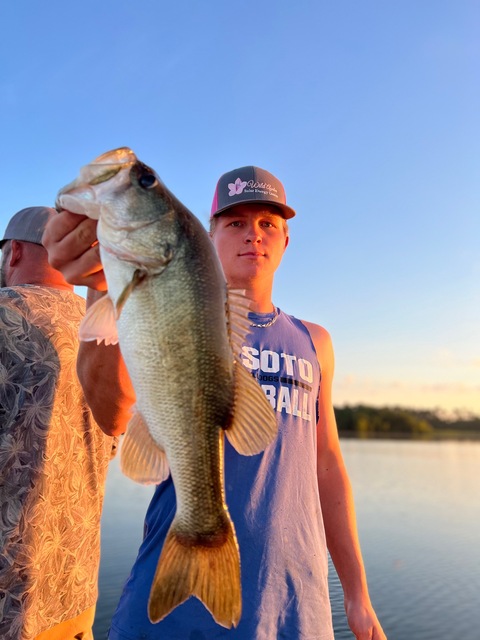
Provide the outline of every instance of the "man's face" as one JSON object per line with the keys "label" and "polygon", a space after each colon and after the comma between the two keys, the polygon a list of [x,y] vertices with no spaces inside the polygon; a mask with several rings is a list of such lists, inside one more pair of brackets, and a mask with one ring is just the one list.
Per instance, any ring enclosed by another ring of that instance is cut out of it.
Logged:
{"label": "man's face", "polygon": [[212,240],[219,256],[228,284],[234,287],[245,287],[259,279],[273,279],[274,274],[280,263],[288,242],[288,236],[284,219],[278,214],[278,210],[274,206],[252,203],[233,207],[217,217],[215,229],[212,235]]}

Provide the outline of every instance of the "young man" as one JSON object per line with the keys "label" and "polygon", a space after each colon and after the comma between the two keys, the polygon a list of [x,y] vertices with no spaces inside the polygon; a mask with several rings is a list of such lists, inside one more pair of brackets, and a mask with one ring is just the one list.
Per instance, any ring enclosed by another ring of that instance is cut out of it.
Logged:
{"label": "young man", "polygon": [[90,640],[98,591],[97,582],[100,554],[100,522],[106,473],[116,441],[102,433],[94,422],[76,374],[79,324],[85,312],[85,301],[73,292],[73,287],[50,264],[41,240],[47,219],[56,214],[55,210],[44,207],[29,207],[12,216],[1,242],[0,341],[0,637],[4,640]]}
{"label": "young man", "polygon": [[[327,578],[327,545],[343,585],[348,622],[359,640],[385,640],[385,636],[371,605],[357,534],[351,489],[342,459],[331,398],[334,361],[330,336],[322,327],[290,317],[272,303],[273,278],[290,239],[286,220],[296,214],[287,204],[282,184],[270,173],[250,165],[223,175],[217,183],[211,214],[211,235],[230,287],[244,289],[252,302],[251,329],[241,354],[242,362],[259,381],[278,416],[279,432],[276,439],[261,455],[242,457],[226,442],[225,449],[225,496],[236,530],[241,554],[243,613],[238,628],[227,630],[217,625],[200,601],[191,597],[155,626],[147,620],[147,605],[149,590],[163,542],[175,510],[175,492],[170,478],[158,486],[146,516],[145,537],[114,617],[109,636],[110,640],[150,638],[271,640],[275,638],[333,640]],[[123,433],[134,397],[117,348],[84,344],[79,357],[79,370],[86,394],[99,424],[109,433]],[[63,211],[49,226],[44,238],[52,263],[75,282],[105,289],[95,244],[95,228],[93,222]],[[100,397],[98,391],[103,373],[117,371],[115,383]]]}

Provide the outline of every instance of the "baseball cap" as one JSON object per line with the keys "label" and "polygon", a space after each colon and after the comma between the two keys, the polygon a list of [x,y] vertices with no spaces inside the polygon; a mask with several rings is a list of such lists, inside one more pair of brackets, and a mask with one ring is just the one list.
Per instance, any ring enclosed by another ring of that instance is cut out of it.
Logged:
{"label": "baseball cap", "polygon": [[47,207],[27,207],[16,213],[10,220],[5,230],[4,236],[0,242],[0,249],[6,240],[14,240],[31,242],[37,244],[42,244],[42,237],[47,221],[52,214],[56,213],[54,209]]}
{"label": "baseball cap", "polygon": [[269,172],[256,166],[245,166],[223,174],[218,181],[212,204],[210,219],[220,214],[226,210],[238,204],[259,203],[265,203],[273,205],[279,209],[282,216],[286,219],[292,218],[295,214],[294,210],[286,204],[286,196],[284,188],[281,182]]}

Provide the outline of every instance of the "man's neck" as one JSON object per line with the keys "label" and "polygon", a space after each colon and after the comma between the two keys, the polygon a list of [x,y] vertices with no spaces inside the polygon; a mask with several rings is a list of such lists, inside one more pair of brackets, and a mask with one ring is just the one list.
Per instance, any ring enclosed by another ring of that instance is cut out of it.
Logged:
{"label": "man's neck", "polygon": [[259,313],[268,313],[274,311],[274,306],[272,302],[272,287],[270,286],[263,287],[258,285],[256,286],[249,286],[245,288],[245,294],[250,303],[250,310]]}
{"label": "man's neck", "polygon": [[29,269],[28,270],[21,268],[12,270],[7,279],[7,286],[13,286],[30,285],[42,287],[46,287],[56,289],[73,291],[73,286],[66,282],[61,274],[51,269],[40,269],[36,272]]}

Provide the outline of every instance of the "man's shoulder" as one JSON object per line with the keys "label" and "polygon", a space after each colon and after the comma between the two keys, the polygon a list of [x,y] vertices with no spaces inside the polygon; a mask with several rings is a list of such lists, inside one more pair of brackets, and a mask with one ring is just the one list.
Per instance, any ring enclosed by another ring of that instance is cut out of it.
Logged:
{"label": "man's shoulder", "polygon": [[311,335],[314,340],[319,340],[323,342],[331,342],[331,338],[330,334],[325,327],[315,323],[301,319],[299,319],[302,324],[307,328]]}
{"label": "man's shoulder", "polygon": [[0,328],[2,332],[2,340],[6,339],[5,334],[9,333],[9,339],[14,343],[28,334],[33,339],[35,335],[40,341],[39,331],[50,340],[56,340],[55,336],[64,341],[69,337],[75,344],[78,339],[78,327],[84,315],[85,307],[85,300],[71,291],[66,291],[33,285],[31,286],[19,286],[0,289]]}
{"label": "man's shoulder", "polygon": [[9,300],[17,298],[22,294],[18,291],[19,287],[0,287],[0,299],[2,302],[2,304],[6,304]]}
{"label": "man's shoulder", "polygon": [[312,340],[322,372],[324,375],[329,372],[333,372],[334,355],[332,341],[330,334],[323,326],[308,321],[300,320],[308,330]]}
{"label": "man's shoulder", "polygon": [[86,302],[84,298],[80,296],[73,291],[66,289],[60,289],[44,286],[27,284],[0,288],[0,302],[2,306],[10,305],[25,310],[39,308],[51,309],[64,306],[69,308],[73,314],[77,314],[81,317],[84,315]]}

